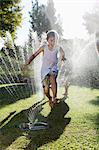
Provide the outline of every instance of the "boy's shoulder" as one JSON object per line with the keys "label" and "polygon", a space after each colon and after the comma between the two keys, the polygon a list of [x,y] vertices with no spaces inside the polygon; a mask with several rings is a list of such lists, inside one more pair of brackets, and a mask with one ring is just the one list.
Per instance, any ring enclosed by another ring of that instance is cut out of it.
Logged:
{"label": "boy's shoulder", "polygon": [[59,52],[61,48],[61,46],[59,45],[57,45],[56,48]]}

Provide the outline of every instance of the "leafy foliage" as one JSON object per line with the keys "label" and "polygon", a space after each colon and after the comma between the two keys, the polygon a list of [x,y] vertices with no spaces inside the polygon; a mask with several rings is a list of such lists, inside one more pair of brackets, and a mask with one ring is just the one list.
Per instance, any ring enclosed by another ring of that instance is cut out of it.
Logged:
{"label": "leafy foliage", "polygon": [[56,10],[55,9],[53,0],[48,0],[48,2],[46,8],[46,14],[49,20],[50,20],[51,28],[55,30],[59,33],[60,36],[62,36],[63,28],[62,30],[62,25],[60,17],[60,15],[56,16]]}
{"label": "leafy foliage", "polygon": [[17,30],[17,26],[19,26],[21,22],[22,18],[21,7],[20,8],[19,4],[21,0],[0,0],[0,11],[1,9],[0,14],[0,36],[3,36],[1,37],[5,36],[6,31],[9,31],[11,34],[14,39],[16,28]]}
{"label": "leafy foliage", "polygon": [[45,12],[45,8],[46,8],[42,3],[40,6],[38,0],[36,0],[32,2],[32,11],[30,13],[30,18],[31,18],[30,22],[32,26],[33,31],[37,31],[38,36],[41,36],[42,32],[46,32],[47,30],[51,29],[50,21],[49,20]]}
{"label": "leafy foliage", "polygon": [[96,6],[93,10],[93,11],[89,13],[89,12],[86,13],[83,18],[84,18],[84,23],[87,30],[89,34],[91,34],[95,32],[95,31],[99,31],[99,7]]}

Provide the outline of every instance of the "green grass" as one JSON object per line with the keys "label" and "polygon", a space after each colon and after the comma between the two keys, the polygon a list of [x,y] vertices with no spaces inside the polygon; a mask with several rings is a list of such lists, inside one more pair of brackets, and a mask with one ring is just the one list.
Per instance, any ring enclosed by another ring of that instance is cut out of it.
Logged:
{"label": "green grass", "polygon": [[41,99],[36,95],[32,96],[29,98],[14,100],[10,102],[7,102],[11,100],[11,99],[7,97],[6,90],[5,93],[5,98],[1,96],[0,101],[0,150],[37,150],[35,149],[42,150],[98,150],[99,146],[99,94],[99,90],[95,89],[86,88],[82,87],[72,86],[69,89],[69,98],[66,99],[62,98],[62,94],[64,89],[60,88],[58,92],[58,95],[60,99],[59,103],[57,104],[53,110],[51,110],[47,102],[43,107],[42,111],[38,114],[38,120],[43,121],[47,121],[50,127],[49,129],[38,131],[23,131],[16,127],[16,125],[21,124],[19,123],[27,122],[27,118],[25,114],[28,110],[31,107],[37,102]]}

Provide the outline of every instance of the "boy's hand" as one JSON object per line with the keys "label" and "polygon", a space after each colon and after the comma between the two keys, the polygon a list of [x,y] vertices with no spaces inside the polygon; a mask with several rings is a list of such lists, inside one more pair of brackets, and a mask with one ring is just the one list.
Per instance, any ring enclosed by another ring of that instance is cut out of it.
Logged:
{"label": "boy's hand", "polygon": [[62,57],[62,61],[66,61],[67,59],[64,57]]}
{"label": "boy's hand", "polygon": [[21,64],[21,70],[23,71],[27,68],[27,64],[23,64],[22,66]]}

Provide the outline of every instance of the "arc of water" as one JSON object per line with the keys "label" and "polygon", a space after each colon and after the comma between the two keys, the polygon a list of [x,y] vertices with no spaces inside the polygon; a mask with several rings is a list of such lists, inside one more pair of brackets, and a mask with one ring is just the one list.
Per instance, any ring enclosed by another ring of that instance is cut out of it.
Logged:
{"label": "arc of water", "polygon": [[[15,56],[17,63],[18,68],[20,72],[21,75],[22,73],[22,72],[18,59],[18,57],[15,50],[14,44],[13,43],[13,48],[15,55]],[[23,97],[24,97],[24,95],[22,87],[21,88],[21,89]],[[18,80],[20,83],[19,77]],[[26,87],[26,86],[25,85],[25,87]]]}
{"label": "arc of water", "polygon": [[15,75],[19,83],[19,79],[16,73],[12,62],[10,57],[9,56],[8,52],[6,50],[5,53],[7,56],[12,68]]}
{"label": "arc of water", "polygon": [[[1,59],[5,67],[11,78],[14,83],[15,83],[15,82],[11,74],[11,73],[8,68],[3,58],[1,56]],[[3,71],[4,73],[7,78],[8,80],[8,78],[5,72],[2,68],[1,66],[2,73]],[[12,87],[14,91],[15,91],[18,98],[19,98],[19,97],[14,87]],[[11,85],[11,82],[10,83]]]}
{"label": "arc of water", "polygon": [[[12,69],[16,78],[18,81],[19,82],[20,82],[18,77],[15,71],[14,67],[10,58],[7,51],[5,51],[5,53],[7,56],[10,63]],[[10,76],[14,83],[15,83],[15,80],[13,78],[11,73],[6,65],[6,64],[3,58],[1,57],[2,60],[6,68],[10,75]],[[23,91],[21,94],[19,91],[19,95],[22,95]],[[19,89],[17,85],[16,84],[17,89]],[[18,95],[18,94],[17,93],[17,95]]]}
{"label": "arc of water", "polygon": [[[24,50],[22,54],[22,51],[21,53],[23,60],[24,65],[25,63],[25,59]],[[29,81],[27,81],[28,86],[29,84],[30,90],[31,88]],[[32,91],[29,91],[29,92],[31,96],[33,91],[31,92]],[[26,88],[26,93],[28,90],[28,88]],[[27,50],[27,49],[26,48],[26,50]],[[28,53],[28,52],[27,51],[27,53]]]}
{"label": "arc of water", "polygon": [[[93,38],[92,37],[91,41],[89,41],[87,45],[82,49],[80,54],[79,54],[78,58],[75,59],[76,64],[79,60],[81,56],[88,47],[93,43],[94,43]],[[75,54],[74,54],[72,58],[73,58]]]}
{"label": "arc of water", "polygon": [[[15,83],[15,82],[12,76],[10,71],[9,71],[3,58],[1,56],[1,59],[4,65],[9,73],[10,76],[13,82]],[[12,87],[15,92],[18,98],[18,93],[17,95],[16,91],[14,87]],[[6,54],[8,58],[10,63],[11,63],[11,62],[8,56],[7,51]],[[8,78],[6,74],[5,73],[6,78],[10,81]],[[3,45],[2,48],[4,45],[4,39],[3,41]],[[4,73],[3,69],[2,70]],[[12,64],[11,65],[12,67]],[[12,82],[10,82],[10,83],[11,83]]]}
{"label": "arc of water", "polygon": [[[12,47],[15,55],[16,61],[17,62],[18,69],[20,71],[21,74],[21,69],[19,64],[18,58],[16,53],[15,46],[14,46],[14,43],[11,34],[9,31],[6,31],[6,39],[9,42],[10,41],[12,45]],[[17,74],[16,73],[12,61],[10,58],[6,50],[6,55],[7,55],[7,57],[8,57],[9,61],[16,77],[17,81],[20,82],[20,80]],[[24,93],[23,93],[23,90],[21,86],[21,91],[19,92],[19,95],[21,94],[21,95],[23,95],[24,98]],[[18,86],[16,85],[18,87]],[[20,93],[21,92],[21,93]]]}
{"label": "arc of water", "polygon": [[[0,67],[4,75],[9,83],[12,84],[8,77],[7,76],[5,72],[2,68],[0,65]],[[17,97],[19,98],[19,97],[14,87],[12,85],[12,87],[15,92]],[[10,72],[8,70],[7,68],[7,70],[9,73],[10,75]],[[11,74],[10,77],[12,77]],[[12,79],[13,81],[13,78]],[[14,83],[15,83],[15,82],[14,81]]]}
{"label": "arc of water", "polygon": [[[70,67],[71,66],[71,62],[72,62],[70,57],[68,60],[66,57],[66,61],[63,62],[62,63],[59,59],[58,64],[59,67],[60,65],[59,74],[58,72],[58,77],[60,77],[61,71],[64,65],[65,68],[67,64],[68,65],[68,63]],[[67,76],[71,76],[72,78],[72,69],[71,67],[67,75]],[[66,49],[71,49],[71,47],[68,43],[66,46]],[[65,66],[65,62],[67,63]],[[66,78],[66,76],[63,77]],[[71,58],[72,56],[73,56],[72,54]],[[72,47],[72,49],[73,49],[73,48]],[[68,67],[69,66],[67,66],[67,67]],[[65,69],[65,71],[66,71],[66,70]],[[65,75],[65,72],[64,73]],[[65,81],[65,80],[64,79],[64,81]]]}
{"label": "arc of water", "polygon": [[32,78],[31,81],[31,85],[33,94],[34,92],[34,87],[32,82]]}
{"label": "arc of water", "polygon": [[96,43],[95,45],[95,49],[98,56],[98,60],[99,58],[99,51],[97,47],[97,43],[99,44],[99,39],[97,39],[96,34],[95,32],[94,34],[94,43]]}
{"label": "arc of water", "polygon": [[[39,74],[39,69],[37,70],[36,66],[38,65],[39,68],[41,64],[41,60],[40,62],[41,58],[41,56],[40,54],[38,59],[37,57],[33,62],[33,65],[32,65],[34,72],[33,73],[34,77],[34,81],[37,85],[36,87],[39,86],[40,90],[41,89],[41,85],[38,85],[39,84],[38,80],[39,78],[38,72]],[[36,31],[32,36],[33,36],[32,39],[33,37],[32,46],[32,53],[35,53],[35,49],[36,51],[40,45],[41,46],[45,44],[46,42],[47,41],[43,41],[43,36],[41,37],[41,41],[40,41],[38,36]],[[33,91],[34,89],[33,85],[32,83]],[[37,89],[35,89],[36,91],[37,93]],[[37,79],[37,83],[36,81]],[[46,38],[45,37],[45,39],[46,39]]]}
{"label": "arc of water", "polygon": [[[5,86],[4,88],[5,88],[10,95],[16,99],[16,98],[11,89],[10,88]],[[1,75],[2,82],[3,80],[2,84],[5,83],[6,85],[6,82]]]}
{"label": "arc of water", "polygon": [[[31,80],[30,78],[31,85],[31,87],[29,82],[29,84],[30,90],[32,86],[32,93],[30,94],[34,93],[34,88]],[[28,53],[29,55],[29,51],[27,51],[28,59],[29,57]],[[26,48],[26,50],[27,50],[27,49]]]}
{"label": "arc of water", "polygon": [[[5,87],[7,91],[8,91],[10,95],[16,99],[17,99],[17,98],[15,94],[13,92],[9,87]],[[6,83],[6,82],[1,76],[3,83],[7,84]]]}
{"label": "arc of water", "polygon": [[[25,60],[24,55],[21,50],[22,61],[25,65]],[[28,87],[26,85],[25,88],[26,93],[28,93]],[[28,85],[28,80],[27,83]],[[29,95],[31,95],[30,93]]]}

